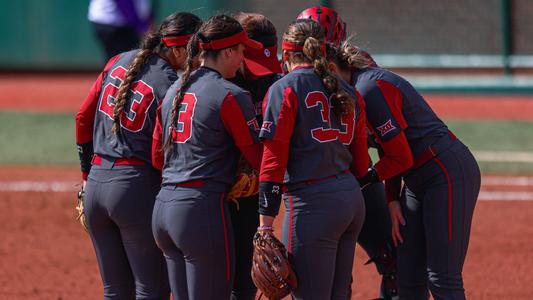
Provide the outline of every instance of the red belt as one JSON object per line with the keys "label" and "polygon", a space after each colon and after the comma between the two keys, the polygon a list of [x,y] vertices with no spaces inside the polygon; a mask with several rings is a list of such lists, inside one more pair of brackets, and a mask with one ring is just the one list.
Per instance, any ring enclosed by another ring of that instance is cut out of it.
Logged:
{"label": "red belt", "polygon": [[[416,158],[414,162],[413,169],[419,168],[420,167],[436,156],[441,152],[444,150],[442,149],[436,149],[435,147],[429,146],[425,151]],[[457,140],[457,137],[450,131],[448,131],[449,139],[450,137],[451,141]]]}
{"label": "red belt", "polygon": [[196,180],[192,180],[184,182],[178,183],[177,182],[176,186],[185,187],[194,187],[196,188],[203,187],[205,183],[204,180],[198,179]]}
{"label": "red belt", "polygon": [[[146,164],[144,161],[137,158],[124,158],[112,159],[114,158],[109,159],[105,158],[113,163],[113,165],[128,165],[137,166]],[[93,156],[92,163],[94,165],[101,165],[104,158],[96,154]]]}

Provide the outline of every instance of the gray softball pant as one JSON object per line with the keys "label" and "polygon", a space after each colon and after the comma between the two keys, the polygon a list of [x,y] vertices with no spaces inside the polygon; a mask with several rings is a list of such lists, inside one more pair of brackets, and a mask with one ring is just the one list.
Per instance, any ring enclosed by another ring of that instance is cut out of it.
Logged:
{"label": "gray softball pant", "polygon": [[204,187],[197,188],[191,187],[169,186],[163,186],[157,198],[153,213],[153,221],[152,228],[154,236],[166,259],[171,290],[174,300],[181,300],[187,299],[196,300],[229,299],[232,290],[234,269],[234,245],[232,225],[225,198],[225,186],[214,184],[208,184]]}
{"label": "gray softball pant", "polygon": [[88,177],[86,188],[85,209],[90,236],[95,250],[104,288],[104,299],[169,299],[170,293],[168,283],[165,261],[162,253],[155,243],[151,228],[152,211],[156,196],[160,186],[160,173],[149,166],[133,166],[125,165],[113,166],[113,162],[103,160],[101,166],[93,166]]}
{"label": "gray softball pant", "polygon": [[351,276],[355,253],[355,245],[364,220],[365,209],[363,197],[356,179],[350,173],[344,173],[308,184],[304,183],[288,186],[288,191],[284,196],[286,211],[283,228],[283,239],[293,261],[298,281],[298,287],[293,293],[293,299],[349,299],[350,295]]}
{"label": "gray softball pant", "polygon": [[449,148],[404,177],[406,188],[401,201],[402,209],[406,222],[406,226],[401,226],[401,232],[404,242],[398,246],[398,279],[400,299],[428,299],[428,285],[434,300],[450,300],[465,299],[465,295],[462,277],[462,270],[468,247],[473,214],[480,187],[480,172],[476,161],[467,147],[458,140],[454,140]]}

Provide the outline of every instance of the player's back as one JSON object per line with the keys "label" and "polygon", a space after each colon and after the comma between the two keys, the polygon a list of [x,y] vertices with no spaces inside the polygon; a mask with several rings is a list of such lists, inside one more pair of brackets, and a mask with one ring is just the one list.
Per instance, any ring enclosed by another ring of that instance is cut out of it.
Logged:
{"label": "player's back", "polygon": [[[330,108],[330,95],[325,89],[321,79],[316,75],[313,68],[297,68],[273,84],[268,93],[268,101],[260,136],[265,138],[290,142],[289,157],[285,179],[285,183],[295,183],[307,180],[321,178],[337,174],[348,170],[352,157],[344,143],[349,144],[353,135],[353,126],[347,126],[339,121],[339,117]],[[292,130],[287,130],[284,120],[288,118],[294,118],[294,126]],[[288,111],[285,107],[291,107]]]}
{"label": "player's back", "polygon": [[[371,67],[362,69],[354,73],[352,77],[352,82],[356,89],[362,96],[365,101],[367,109],[367,117],[370,121],[373,118],[386,118],[387,114],[383,110],[391,111],[393,118],[390,128],[394,127],[396,130],[405,129],[405,133],[414,155],[416,156],[430,145],[441,137],[448,134],[448,129],[444,123],[440,120],[425,100],[408,81],[394,73],[384,69]],[[378,124],[383,124],[384,119],[374,123]],[[394,134],[392,128],[390,134]]]}
{"label": "player's back", "polygon": [[[250,134],[246,132],[236,133],[229,133],[225,121],[231,118],[254,118],[246,121],[258,130],[258,125],[255,119],[253,105],[250,98],[249,93],[223,78],[217,71],[206,67],[202,67],[192,73],[189,80],[190,84],[184,95],[179,112],[176,128],[169,133],[172,104],[182,80],[179,80],[169,88],[161,109],[163,136],[165,140],[171,135],[174,141],[172,151],[165,153],[165,160],[163,172],[163,185],[175,184],[200,179],[206,179],[226,184],[232,183],[235,175],[235,170],[239,153],[234,141],[235,134]],[[232,102],[234,106],[225,106]],[[227,102],[228,98],[232,100]]]}
{"label": "player's back", "polygon": [[151,55],[141,67],[139,72],[132,81],[123,111],[120,117],[120,128],[117,134],[112,133],[114,102],[118,94],[118,89],[121,83],[125,78],[126,71],[139,50],[133,50],[122,54],[112,66],[103,81],[101,94],[97,104],[93,134],[94,148],[94,153],[109,158],[137,158],[150,163],[151,159],[152,133],[155,125],[156,109],[164,97],[166,91],[177,78],[177,73],[167,62],[157,55]]}

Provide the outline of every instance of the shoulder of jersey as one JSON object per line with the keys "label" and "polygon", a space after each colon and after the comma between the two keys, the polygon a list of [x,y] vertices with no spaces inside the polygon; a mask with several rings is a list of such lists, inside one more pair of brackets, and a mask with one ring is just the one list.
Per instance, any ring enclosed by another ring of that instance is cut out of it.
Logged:
{"label": "shoulder of jersey", "polygon": [[132,61],[137,54],[140,50],[141,49],[135,49],[125,52],[123,52],[120,57],[119,60],[123,60]]}
{"label": "shoulder of jersey", "polygon": [[250,92],[227,80],[221,80],[220,82],[221,86],[229,92],[231,92],[233,96],[237,97],[246,96],[250,97],[251,96]]}
{"label": "shoulder of jersey", "polygon": [[382,79],[386,74],[384,69],[378,68],[365,68],[355,73],[355,85],[360,92],[364,90],[368,90],[374,87],[376,81]]}
{"label": "shoulder of jersey", "polygon": [[338,78],[338,81],[341,88],[348,93],[355,99],[356,98],[355,91],[354,87],[350,86],[350,84],[342,79]]}
{"label": "shoulder of jersey", "polygon": [[271,89],[280,88],[285,88],[285,87],[290,85],[295,82],[298,78],[300,73],[298,72],[291,72],[282,76],[280,75],[276,81],[275,80],[271,86]]}

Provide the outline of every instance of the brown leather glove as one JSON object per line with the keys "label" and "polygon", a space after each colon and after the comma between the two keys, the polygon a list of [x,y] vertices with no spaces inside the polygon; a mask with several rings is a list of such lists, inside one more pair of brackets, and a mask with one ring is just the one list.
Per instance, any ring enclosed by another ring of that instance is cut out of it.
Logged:
{"label": "brown leather glove", "polygon": [[253,263],[251,273],[253,282],[263,294],[269,299],[275,300],[280,299],[288,295],[291,291],[297,287],[297,280],[291,264],[288,259],[287,252],[284,246],[274,235],[272,231],[260,231],[255,234],[253,242],[254,249],[253,254]]}

